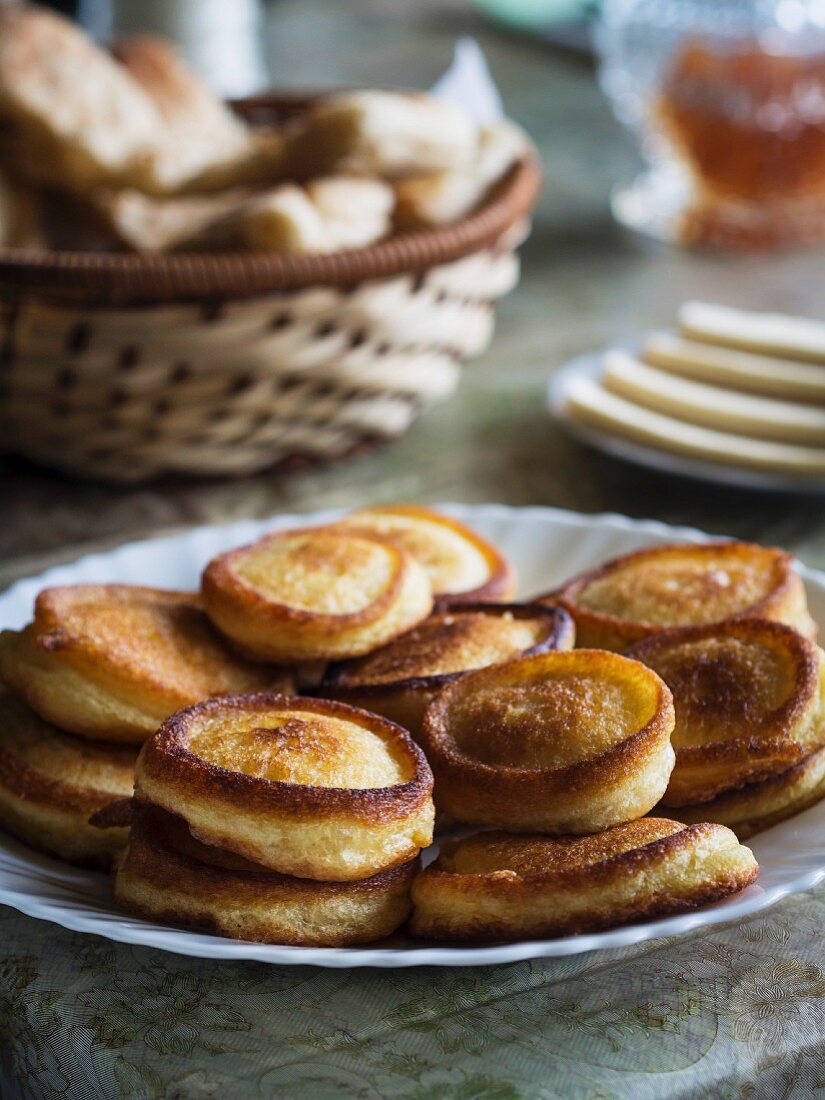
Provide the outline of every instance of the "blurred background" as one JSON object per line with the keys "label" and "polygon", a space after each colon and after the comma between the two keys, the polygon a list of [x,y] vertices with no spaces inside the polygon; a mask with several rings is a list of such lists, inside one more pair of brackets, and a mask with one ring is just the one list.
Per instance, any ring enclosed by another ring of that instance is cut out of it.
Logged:
{"label": "blurred background", "polygon": [[[616,0],[596,33],[597,5],[589,0],[361,0],[235,0],[232,4],[199,0],[87,0],[59,6],[99,36],[151,30],[169,36],[196,69],[225,96],[248,94],[266,86],[319,89],[343,85],[427,88],[449,67],[457,40],[469,36],[479,42],[508,115],[529,132],[543,162],[544,185],[524,249],[521,285],[500,305],[495,340],[483,357],[467,365],[456,394],[428,410],[400,442],[346,464],[230,480],[169,478],[147,484],[116,486],[71,478],[10,456],[0,459],[0,584],[95,546],[195,523],[382,500],[500,500],[510,504],[546,504],[592,512],[606,510],[693,524],[708,530],[791,546],[811,562],[825,563],[822,497],[790,490],[768,493],[661,472],[599,452],[573,438],[546,407],[546,386],[551,373],[572,358],[672,323],[682,302],[696,297],[753,310],[777,310],[822,319],[823,257],[813,233],[795,231],[797,239],[731,241],[703,223],[694,242],[674,229],[672,196],[644,191],[659,152],[638,106],[666,89],[678,44],[729,33],[718,17],[779,30],[806,45],[815,65],[802,84],[821,110],[822,57],[818,47],[825,17],[821,1],[781,0],[771,5],[673,0]],[[705,79],[689,68],[696,59],[686,54],[687,86],[702,95],[732,95],[740,110],[761,106],[726,70]],[[824,178],[819,160],[813,173],[820,189]],[[768,120],[774,137],[783,124]]]}

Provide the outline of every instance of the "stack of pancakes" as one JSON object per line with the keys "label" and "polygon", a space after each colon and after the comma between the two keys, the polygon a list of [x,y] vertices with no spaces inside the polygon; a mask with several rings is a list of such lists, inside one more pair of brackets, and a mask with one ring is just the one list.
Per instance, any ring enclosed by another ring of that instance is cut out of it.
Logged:
{"label": "stack of pancakes", "polygon": [[337,945],[365,942],[389,935],[406,919],[409,909],[409,887],[420,850],[431,843],[433,832],[432,776],[422,752],[402,729],[371,714],[321,700],[261,693],[211,700],[183,711],[167,721],[141,752],[137,768],[131,837],[116,876],[115,896],[126,908],[151,918],[208,928],[230,936],[266,942]]}
{"label": "stack of pancakes", "polygon": [[[298,681],[325,698],[264,693],[215,699],[180,712],[163,724],[141,753],[137,768],[130,840],[116,876],[115,895],[122,905],[142,915],[216,930],[227,935],[269,942],[338,946],[386,937],[407,919],[419,853],[433,838],[432,774],[422,751],[407,731],[387,718],[422,710],[428,696],[468,666],[573,641],[569,616],[554,609],[483,602],[511,594],[513,574],[496,550],[461,525],[428,510],[398,506],[361,512],[331,526],[280,532],[216,558],[204,570],[202,589],[205,608],[236,649],[258,661],[294,668]],[[332,699],[332,683],[357,682],[356,669],[373,659],[384,671],[383,698],[367,711]]]}
{"label": "stack of pancakes", "polygon": [[803,587],[789,554],[740,542],[652,548],[632,553],[573,579],[552,596],[576,618],[578,637],[617,650],[655,670],[672,690],[676,724],[671,738],[677,761],[660,805],[675,808],[686,821],[709,820],[729,825],[743,838],[806,808],[825,795],[825,729],[823,652],[815,643],[817,628],[808,611]]}
{"label": "stack of pancakes", "polygon": [[91,826],[89,819],[119,800],[131,797],[138,749],[167,715],[208,696],[271,687],[288,689],[291,680],[284,672],[255,666],[234,654],[208,620],[196,595],[125,585],[77,585],[43,590],[36,600],[33,621],[21,630],[0,632],[0,677],[5,685],[0,696],[0,822],[21,839],[46,852],[77,863],[107,867],[126,840],[127,830],[117,817],[107,829]]}
{"label": "stack of pancakes", "polygon": [[[381,939],[405,923],[414,936],[460,942],[572,934],[692,908],[726,896],[753,881],[759,868],[739,839],[803,809],[825,794],[823,663],[801,581],[786,553],[741,543],[663,546],[626,555],[529,602],[514,603],[515,572],[496,548],[456,521],[426,508],[396,505],[362,510],[326,526],[280,531],[208,562],[199,596],[128,586],[78,586],[41,592],[30,626],[1,634],[0,820],[22,839],[69,860],[116,865],[115,897],[126,909],[147,917],[265,942],[342,945]],[[453,834],[424,870],[418,854],[431,843],[435,816]]]}

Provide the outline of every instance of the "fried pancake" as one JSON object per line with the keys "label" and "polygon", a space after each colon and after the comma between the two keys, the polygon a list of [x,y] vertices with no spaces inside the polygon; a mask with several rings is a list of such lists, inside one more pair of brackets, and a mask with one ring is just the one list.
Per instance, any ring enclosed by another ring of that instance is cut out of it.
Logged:
{"label": "fried pancake", "polygon": [[207,930],[233,938],[262,942],[308,946],[342,946],[373,941],[391,934],[406,918],[410,910],[409,889],[417,859],[356,882],[317,882],[260,870],[226,870],[183,855],[138,818],[133,828],[128,847],[118,864],[114,890],[116,902],[131,912],[151,920]]}
{"label": "fried pancake", "polygon": [[675,721],[670,691],[652,670],[619,655],[591,649],[528,656],[466,674],[440,690],[425,712],[419,739],[434,773],[436,806],[458,821],[502,827],[516,832],[589,833],[640,817],[660,801],[675,761],[669,738]]}
{"label": "fried pancake", "polygon": [[462,523],[423,506],[397,504],[372,507],[354,512],[339,522],[349,527],[373,532],[391,541],[420,561],[428,573],[436,598],[454,602],[458,599],[474,602],[486,600],[504,600],[514,597],[517,581],[513,568],[496,548]]}
{"label": "fried pancake", "polygon": [[337,699],[379,714],[417,734],[427,705],[441,688],[467,671],[514,658],[552,650],[573,648],[574,632],[572,619],[563,609],[533,604],[460,603],[445,606],[416,628],[366,657],[331,666],[317,692],[323,697]]}
{"label": "fried pancake", "polygon": [[131,184],[145,175],[162,123],[152,103],[132,77],[72,22],[40,7],[0,4],[0,120],[11,134],[16,172],[30,180],[82,192],[89,186]]}
{"label": "fried pancake", "polygon": [[325,527],[278,532],[212,559],[202,577],[202,593],[207,612],[220,630],[245,652],[260,660],[302,662],[364,655],[421,622],[432,609],[432,591],[425,570],[409,554],[370,533]]}
{"label": "fried pancake", "polygon": [[292,124],[287,134],[286,155],[287,173],[295,179],[308,179],[336,172],[347,172],[395,179],[411,174],[449,169],[472,162],[478,151],[478,137],[476,125],[467,113],[454,105],[427,95],[374,90],[365,90],[327,96],[314,104],[311,110]]}
{"label": "fried pancake", "polygon": [[47,853],[75,863],[108,867],[114,855],[126,843],[128,828],[97,829],[88,824],[91,815],[109,805],[131,795],[137,750],[130,746],[89,742],[62,732],[40,718],[23,703],[5,691],[0,691],[0,824],[26,843]]}
{"label": "fried pancake", "polygon": [[443,845],[438,860],[415,878],[412,890],[414,910],[409,929],[415,937],[453,941],[502,941],[579,934],[685,911],[716,901],[746,887],[756,879],[759,869],[750,850],[740,845],[731,830],[715,824],[684,825],[665,819],[649,818],[620,825],[598,834],[579,838],[518,837],[499,832],[483,833]]}
{"label": "fried pancake", "polygon": [[741,542],[660,545],[617,557],[598,568],[576,576],[547,598],[560,602],[575,618],[578,644],[623,652],[631,645],[668,627],[704,624],[734,618],[765,618],[787,623],[809,637],[815,637],[817,629],[808,611],[804,587],[794,568],[792,556],[781,550]]}
{"label": "fried pancake", "polygon": [[725,792],[713,800],[694,806],[682,806],[678,812],[689,821],[695,820],[699,817],[723,824],[734,830],[740,838],[745,839],[809,808],[825,797],[825,749],[820,749],[786,771],[767,780]]}
{"label": "fried pancake", "polygon": [[157,729],[161,721],[177,710],[208,697],[264,688],[292,690],[289,673],[248,663],[235,655],[210,623],[196,595],[127,585],[76,585],[46,589],[36,598],[34,622],[21,631],[0,632],[0,677],[40,715],[63,729],[93,739],[140,743]]}
{"label": "fried pancake", "polygon": [[386,720],[341,704],[304,698],[263,694],[208,701],[171,717],[145,746],[137,762],[135,791],[138,802],[148,802],[185,819],[194,838],[284,874],[322,880],[347,881],[368,877],[410,860],[431,841],[433,824],[432,775],[423,754],[405,731]]}
{"label": "fried pancake", "polygon": [[817,646],[788,626],[767,620],[745,619],[705,626],[678,628],[659,633],[631,648],[627,654],[656,671],[672,691],[677,722],[671,738],[677,760],[661,805],[672,807],[707,801],[723,791],[762,780],[786,770],[825,745],[825,659]]}

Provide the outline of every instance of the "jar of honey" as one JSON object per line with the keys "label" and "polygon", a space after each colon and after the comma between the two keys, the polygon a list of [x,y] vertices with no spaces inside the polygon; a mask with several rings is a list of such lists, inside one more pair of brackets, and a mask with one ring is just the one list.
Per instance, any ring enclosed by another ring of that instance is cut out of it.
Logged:
{"label": "jar of honey", "polygon": [[648,168],[635,182],[614,192],[613,209],[620,221],[637,229],[681,243],[736,248],[756,248],[825,243],[825,0],[605,0],[598,36],[602,83],[619,118],[636,132]]}

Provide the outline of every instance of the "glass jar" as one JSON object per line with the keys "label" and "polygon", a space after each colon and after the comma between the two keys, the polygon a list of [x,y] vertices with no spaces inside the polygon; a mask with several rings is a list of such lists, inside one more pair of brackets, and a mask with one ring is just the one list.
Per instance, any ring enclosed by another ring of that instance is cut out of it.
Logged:
{"label": "glass jar", "polygon": [[748,248],[825,241],[825,0],[605,0],[597,40],[601,61],[601,81],[619,119],[635,133],[648,168],[631,186],[617,188],[613,196],[614,213],[622,223],[659,237],[684,243]]}

